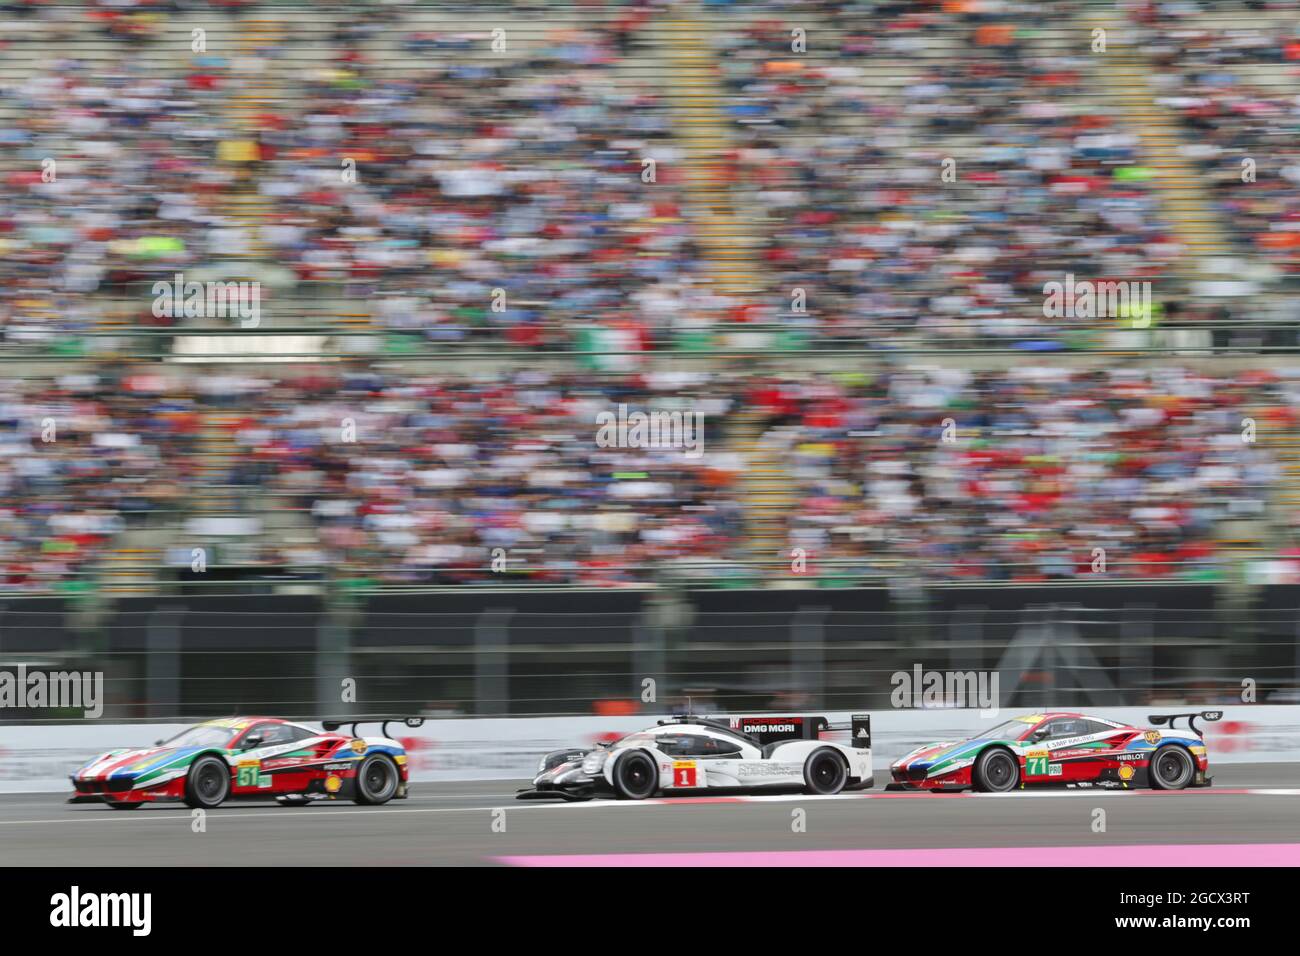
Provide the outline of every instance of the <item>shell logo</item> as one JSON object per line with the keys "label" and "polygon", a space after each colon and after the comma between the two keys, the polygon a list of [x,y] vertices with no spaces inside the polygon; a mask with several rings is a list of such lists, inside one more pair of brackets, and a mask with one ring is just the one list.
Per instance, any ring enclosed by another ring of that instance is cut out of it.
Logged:
{"label": "shell logo", "polygon": [[327,792],[332,793],[336,793],[340,790],[342,782],[338,776],[331,774],[325,780],[324,785]]}
{"label": "shell logo", "polygon": [[1132,766],[1128,764],[1124,764],[1119,767],[1118,774],[1121,780],[1127,781],[1133,778],[1134,774],[1134,770]]}

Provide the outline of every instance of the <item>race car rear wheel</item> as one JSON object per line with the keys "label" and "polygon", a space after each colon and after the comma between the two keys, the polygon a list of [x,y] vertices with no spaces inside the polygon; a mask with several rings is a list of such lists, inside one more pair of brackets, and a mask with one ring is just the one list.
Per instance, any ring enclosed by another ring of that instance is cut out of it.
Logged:
{"label": "race car rear wheel", "polygon": [[396,766],[391,758],[383,754],[373,754],[364,760],[356,773],[356,803],[364,805],[381,805],[391,800],[398,790],[401,779]]}
{"label": "race car rear wheel", "polygon": [[1173,790],[1182,790],[1190,784],[1195,774],[1195,765],[1190,753],[1184,748],[1175,744],[1168,744],[1158,749],[1150,761],[1150,775],[1151,785],[1154,789]]}
{"label": "race car rear wheel", "polygon": [[999,747],[987,749],[981,753],[975,764],[972,776],[973,785],[977,791],[995,793],[1009,792],[1018,786],[1020,779],[1018,762],[1011,752]]}
{"label": "race car rear wheel", "polygon": [[212,809],[220,805],[228,795],[230,787],[230,768],[222,759],[213,755],[199,757],[191,766],[186,781],[184,801],[190,808]]}
{"label": "race car rear wheel", "polygon": [[613,773],[615,789],[622,798],[637,800],[645,799],[653,795],[658,787],[658,771],[655,763],[648,754],[641,751],[633,751],[620,757]]}
{"label": "race car rear wheel", "polygon": [[805,792],[809,794],[829,795],[841,792],[846,784],[848,777],[848,768],[843,756],[828,747],[813,751],[806,760],[804,767]]}

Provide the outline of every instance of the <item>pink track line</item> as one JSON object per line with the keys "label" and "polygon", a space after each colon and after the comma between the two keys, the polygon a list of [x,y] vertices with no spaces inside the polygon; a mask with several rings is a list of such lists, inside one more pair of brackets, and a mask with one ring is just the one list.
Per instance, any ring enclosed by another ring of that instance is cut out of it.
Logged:
{"label": "pink track line", "polygon": [[1300,843],[1268,844],[1139,845],[1105,846],[1020,847],[707,852],[513,856],[496,857],[498,862],[516,866],[541,867],[742,867],[765,866],[806,867],[925,867],[948,866],[1013,867],[1052,866],[1103,867],[1202,867],[1211,866],[1300,867]]}

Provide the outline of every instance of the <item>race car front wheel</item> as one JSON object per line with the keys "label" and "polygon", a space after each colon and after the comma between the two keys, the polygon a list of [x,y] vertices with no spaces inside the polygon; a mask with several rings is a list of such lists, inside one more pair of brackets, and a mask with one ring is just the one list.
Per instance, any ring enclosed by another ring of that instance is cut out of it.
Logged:
{"label": "race car front wheel", "polygon": [[358,769],[356,779],[356,803],[364,805],[380,805],[388,802],[396,794],[400,781],[398,770],[391,758],[383,754],[373,754],[365,759]]}
{"label": "race car front wheel", "polygon": [[843,758],[836,751],[827,748],[814,751],[807,759],[804,766],[805,792],[809,794],[832,795],[842,791],[847,782],[848,768]]}
{"label": "race car front wheel", "polygon": [[999,793],[1012,791],[1018,785],[1020,776],[1018,763],[1012,752],[999,748],[992,748],[982,752],[976,762],[972,779],[976,790],[982,792]]}
{"label": "race car front wheel", "polygon": [[619,795],[627,799],[641,800],[652,796],[658,787],[658,772],[655,762],[644,752],[634,751],[620,756],[613,775],[615,788]]}
{"label": "race car front wheel", "polygon": [[1195,767],[1190,753],[1182,747],[1174,744],[1168,744],[1157,750],[1150,762],[1150,777],[1152,787],[1156,789],[1173,790],[1181,790],[1189,785],[1195,773]]}
{"label": "race car front wheel", "polygon": [[191,765],[185,787],[185,803],[192,808],[211,809],[220,805],[229,793],[231,772],[229,766],[219,757],[209,755],[200,758]]}

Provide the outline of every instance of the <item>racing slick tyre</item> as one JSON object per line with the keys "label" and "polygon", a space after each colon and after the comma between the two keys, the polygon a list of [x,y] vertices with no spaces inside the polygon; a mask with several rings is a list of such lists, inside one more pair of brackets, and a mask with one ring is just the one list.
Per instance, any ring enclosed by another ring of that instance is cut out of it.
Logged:
{"label": "racing slick tyre", "polygon": [[1191,754],[1184,748],[1175,744],[1168,744],[1158,749],[1150,761],[1150,782],[1153,789],[1170,790],[1180,790],[1186,788],[1191,782],[1195,774],[1195,765]]}
{"label": "racing slick tyre", "polygon": [[362,805],[383,805],[394,797],[400,784],[400,777],[396,765],[391,758],[383,754],[373,754],[363,761],[356,774],[356,788],[355,803]]}
{"label": "racing slick tyre", "polygon": [[993,747],[983,751],[978,758],[973,769],[972,780],[975,790],[979,792],[994,793],[1008,792],[1016,788],[1020,779],[1019,765],[1015,756],[1009,751],[999,747]]}
{"label": "racing slick tyre", "polygon": [[633,751],[620,757],[614,771],[613,780],[615,789],[619,796],[626,799],[639,800],[652,796],[658,788],[658,770],[654,760],[643,751]]}
{"label": "racing slick tyre", "polygon": [[213,809],[220,805],[229,794],[231,773],[230,768],[220,757],[208,755],[200,758],[191,766],[186,780],[184,801],[190,808]]}
{"label": "racing slick tyre", "polygon": [[804,766],[805,793],[819,795],[832,795],[841,792],[847,783],[848,769],[846,762],[840,754],[828,747],[813,751],[806,760]]}

